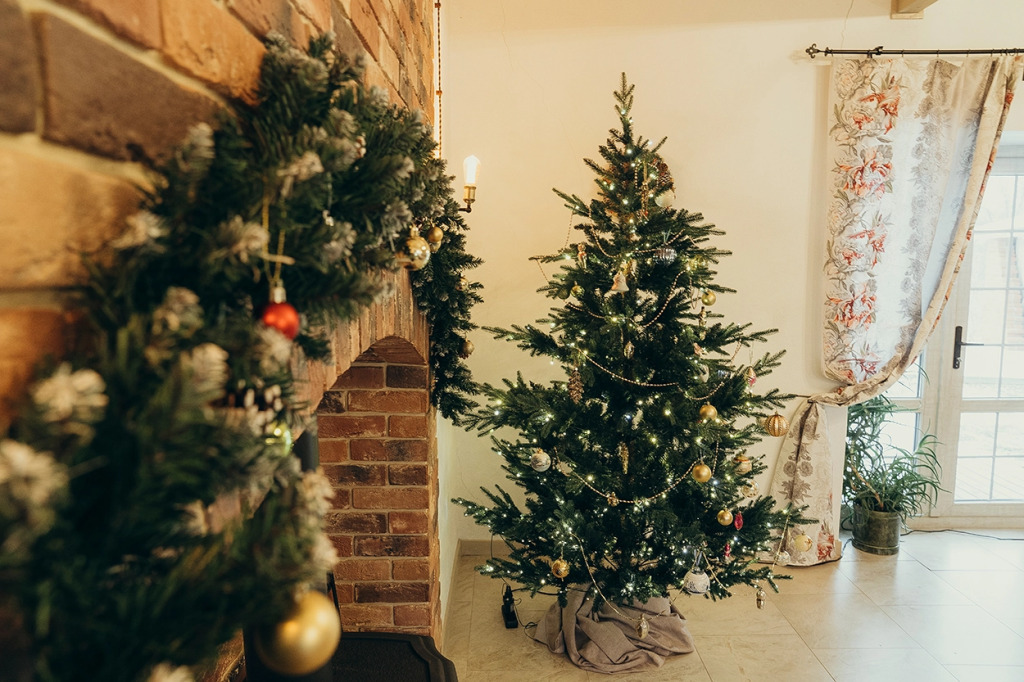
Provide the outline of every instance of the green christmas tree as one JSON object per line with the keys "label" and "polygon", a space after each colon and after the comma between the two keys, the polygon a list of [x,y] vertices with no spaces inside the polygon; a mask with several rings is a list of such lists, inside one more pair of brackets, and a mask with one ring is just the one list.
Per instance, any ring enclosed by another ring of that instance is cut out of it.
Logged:
{"label": "green christmas tree", "polygon": [[[600,149],[601,161],[585,160],[597,177],[598,196],[590,202],[555,190],[577,217],[580,240],[539,261],[562,266],[541,291],[562,303],[535,326],[487,329],[497,337],[513,341],[532,354],[549,356],[562,366],[569,379],[544,385],[518,378],[482,389],[490,403],[476,412],[469,424],[491,435],[509,478],[526,493],[524,506],[503,488],[483,489],[491,504],[456,499],[475,520],[506,540],[511,556],[490,558],[481,572],[522,584],[533,592],[556,590],[563,607],[570,589],[589,590],[597,603],[628,605],[667,595],[672,586],[718,598],[729,596],[733,585],[752,585],[763,603],[762,583],[776,589],[772,563],[755,563],[759,556],[772,557],[778,536],[799,519],[791,510],[777,510],[771,497],[760,497],[754,477],[766,468],[750,449],[765,435],[764,424],[787,397],[774,389],[758,395],[754,382],[778,366],[782,351],[755,357],[750,347],[773,333],[722,321],[712,310],[718,295],[734,291],[714,282],[714,266],[727,252],[712,247],[708,239],[721,233],[697,214],[673,208],[673,181],[657,145],[633,133],[633,89],[624,76],[615,97],[620,126]],[[493,432],[510,426],[519,436],[508,440]]]}

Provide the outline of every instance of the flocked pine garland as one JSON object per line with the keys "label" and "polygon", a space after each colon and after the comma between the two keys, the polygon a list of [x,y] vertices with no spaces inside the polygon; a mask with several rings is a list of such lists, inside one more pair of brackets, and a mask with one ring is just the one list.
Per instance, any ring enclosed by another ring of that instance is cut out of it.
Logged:
{"label": "flocked pine garland", "polygon": [[[0,616],[19,625],[2,647],[41,680],[128,680],[189,679],[186,668],[206,660],[243,625],[276,622],[299,588],[322,577],[337,557],[322,528],[332,488],[320,472],[300,472],[286,436],[308,406],[296,405],[291,366],[298,353],[312,359],[326,355],[329,329],[384,293],[381,274],[393,268],[412,227],[442,227],[446,239],[425,268],[412,274],[415,295],[431,326],[432,401],[443,415],[457,421],[470,407],[475,386],[460,357],[478,284],[465,284],[462,273],[480,263],[464,251],[464,229],[443,164],[419,115],[388,104],[383,93],[362,86],[360,65],[334,53],[329,37],[312,40],[308,54],[272,37],[263,66],[259,102],[222,116],[215,127],[200,124],[158,170],[143,207],[104,259],[92,259],[81,302],[88,323],[83,341],[69,359],[44,371],[0,445]],[[305,317],[296,340],[259,321],[274,284],[282,284],[289,303]],[[235,513],[208,515],[210,505]]]}

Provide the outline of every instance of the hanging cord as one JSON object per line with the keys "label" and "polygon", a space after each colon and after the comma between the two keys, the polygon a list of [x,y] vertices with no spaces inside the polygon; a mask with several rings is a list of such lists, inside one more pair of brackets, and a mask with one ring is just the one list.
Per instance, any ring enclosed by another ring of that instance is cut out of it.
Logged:
{"label": "hanging cord", "polygon": [[436,12],[436,31],[435,35],[437,70],[437,77],[435,94],[437,103],[437,156],[442,158],[443,124],[442,87],[442,59],[441,36],[441,2],[436,0],[434,4]]}

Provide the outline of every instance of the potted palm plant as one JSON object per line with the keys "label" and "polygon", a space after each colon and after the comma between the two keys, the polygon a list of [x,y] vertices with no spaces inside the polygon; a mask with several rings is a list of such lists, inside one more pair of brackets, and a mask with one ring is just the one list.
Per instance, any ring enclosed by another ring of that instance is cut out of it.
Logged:
{"label": "potted palm plant", "polygon": [[894,445],[884,430],[885,425],[892,422],[891,415],[901,410],[890,399],[880,395],[849,408],[846,444],[844,482],[844,502],[850,507],[854,547],[862,551],[884,555],[896,554],[899,550],[899,538],[908,518],[920,514],[935,501],[940,490],[940,467],[936,454],[936,437],[931,434],[922,435],[913,451]]}

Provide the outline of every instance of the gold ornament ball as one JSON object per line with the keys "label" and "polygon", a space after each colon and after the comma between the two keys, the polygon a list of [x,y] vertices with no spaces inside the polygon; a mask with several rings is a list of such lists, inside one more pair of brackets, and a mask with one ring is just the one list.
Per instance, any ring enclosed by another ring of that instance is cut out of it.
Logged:
{"label": "gold ornament ball", "polygon": [[475,350],[475,346],[469,339],[465,339],[462,344],[458,353],[460,357],[464,359],[469,357],[473,352]]}
{"label": "gold ornament ball", "polygon": [[421,269],[426,265],[430,258],[431,252],[430,246],[426,239],[420,236],[417,228],[411,228],[409,238],[405,241],[406,252],[398,256],[398,262],[408,269],[413,270],[417,270]]}
{"label": "gold ornament ball", "polygon": [[714,292],[709,290],[704,293],[701,298],[702,304],[709,307],[714,305],[717,301],[717,297]]}
{"label": "gold ornament ball", "polygon": [[810,550],[813,544],[812,539],[807,535],[802,533],[792,537],[792,545],[794,549],[799,552],[806,552]]}
{"label": "gold ornament ball", "polygon": [[785,417],[777,413],[768,417],[765,421],[765,429],[771,436],[778,437],[782,437],[788,432],[789,424]]}
{"label": "gold ornament ball", "polygon": [[584,293],[583,287],[577,284],[572,287],[571,292],[574,297],[580,298]]}
{"label": "gold ornament ball", "polygon": [[717,520],[722,526],[727,526],[733,523],[734,517],[731,511],[727,509],[723,509],[717,513]]}
{"label": "gold ornament ball", "polygon": [[439,226],[433,225],[427,233],[427,240],[431,253],[436,253],[439,249],[444,238],[444,232]]}
{"label": "gold ornament ball", "polygon": [[563,559],[557,559],[551,565],[551,572],[556,578],[563,579],[569,574],[570,568],[568,563]]}
{"label": "gold ornament ball", "polygon": [[705,464],[701,463],[694,466],[691,475],[696,482],[705,483],[711,479],[712,475],[712,470]]}
{"label": "gold ornament ball", "polygon": [[323,594],[311,589],[300,596],[289,614],[281,621],[270,626],[257,629],[254,635],[254,644],[256,652],[269,669],[280,674],[294,676],[307,675],[322,667],[330,661],[341,637],[341,623],[333,603]]}
{"label": "gold ornament ball", "polygon": [[706,403],[700,407],[699,414],[701,421],[710,421],[716,419],[718,416],[718,412],[716,408],[709,403]]}

